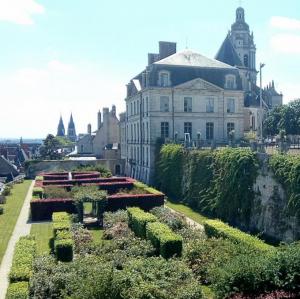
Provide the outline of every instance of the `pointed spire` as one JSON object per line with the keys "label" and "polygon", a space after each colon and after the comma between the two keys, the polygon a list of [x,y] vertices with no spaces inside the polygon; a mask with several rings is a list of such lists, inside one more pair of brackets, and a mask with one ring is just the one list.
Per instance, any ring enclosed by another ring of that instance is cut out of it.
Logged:
{"label": "pointed spire", "polygon": [[62,115],[60,115],[60,118],[57,130],[57,136],[65,136],[65,128],[63,122]]}
{"label": "pointed spire", "polygon": [[74,142],[75,142],[77,137],[76,135],[76,131],[74,122],[73,117],[71,112],[69,123],[68,126],[68,130],[67,134],[69,139]]}

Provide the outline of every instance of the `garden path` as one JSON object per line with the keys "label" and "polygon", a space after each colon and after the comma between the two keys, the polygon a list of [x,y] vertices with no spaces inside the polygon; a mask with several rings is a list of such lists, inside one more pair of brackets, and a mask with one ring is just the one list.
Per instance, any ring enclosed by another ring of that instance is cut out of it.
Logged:
{"label": "garden path", "polygon": [[4,256],[0,268],[0,299],[5,299],[7,290],[9,284],[8,277],[12,263],[15,246],[20,237],[30,234],[31,224],[28,220],[29,213],[30,207],[30,201],[32,197],[32,191],[35,181],[32,182],[29,188],[25,199],[20,213],[12,235],[9,242]]}
{"label": "garden path", "polygon": [[185,217],[185,218],[187,222],[189,226],[190,224],[190,226],[200,230],[204,231],[204,226],[201,224],[193,220],[182,213],[179,212],[174,210],[171,208],[166,206],[167,208],[173,212],[173,213],[178,214]]}

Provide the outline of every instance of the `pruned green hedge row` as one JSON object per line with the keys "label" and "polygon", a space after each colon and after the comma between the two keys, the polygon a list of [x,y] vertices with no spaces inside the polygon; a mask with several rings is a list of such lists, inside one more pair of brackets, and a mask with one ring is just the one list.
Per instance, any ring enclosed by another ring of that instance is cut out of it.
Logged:
{"label": "pruned green hedge row", "polygon": [[29,297],[29,289],[28,282],[17,282],[9,285],[6,296],[6,299],[28,299]]}
{"label": "pruned green hedge row", "polygon": [[43,198],[44,190],[42,187],[34,187],[32,193],[32,195],[33,197],[42,199]]}
{"label": "pruned green hedge row", "polygon": [[159,252],[162,257],[167,258],[173,257],[174,255],[181,256],[183,246],[182,241],[182,237],[174,232],[165,224],[158,222],[149,222],[146,226],[146,236],[148,240],[150,240],[153,245]]}
{"label": "pruned green hedge row", "polygon": [[58,261],[69,262],[73,260],[73,252],[74,242],[72,238],[71,229],[71,218],[69,214],[65,212],[57,212],[52,214],[53,226],[54,246],[54,250]]}
{"label": "pruned green hedge row", "polygon": [[158,220],[157,217],[149,213],[144,212],[144,211],[139,208],[129,208],[127,209],[129,221],[129,226],[134,232],[137,236],[144,238],[146,237],[146,227],[147,223],[151,222],[155,222]]}
{"label": "pruned green hedge row", "polygon": [[36,250],[36,244],[35,239],[31,236],[27,236],[25,237],[21,237],[16,245],[11,270],[9,275],[9,279],[11,283],[15,282],[24,281],[28,281],[32,275],[33,266],[32,265],[34,258]]}
{"label": "pruned green hedge row", "polygon": [[160,195],[163,193],[159,191],[154,188],[150,187],[147,185],[141,182],[137,181],[133,183],[134,186],[138,188],[142,189],[147,192],[151,194],[155,194]]}
{"label": "pruned green hedge row", "polygon": [[235,243],[239,243],[250,247],[256,250],[263,251],[268,251],[274,249],[274,247],[265,243],[261,240],[255,237],[243,232],[238,229],[234,228],[223,222],[218,220],[205,220],[204,225],[205,231],[208,237],[225,238],[230,240]]}

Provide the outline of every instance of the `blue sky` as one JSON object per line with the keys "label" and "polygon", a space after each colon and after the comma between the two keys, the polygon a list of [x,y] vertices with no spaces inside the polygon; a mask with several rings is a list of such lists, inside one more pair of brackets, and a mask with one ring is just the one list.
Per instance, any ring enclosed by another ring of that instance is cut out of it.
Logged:
{"label": "blue sky", "polygon": [[60,114],[62,114],[66,126],[72,110],[78,132],[85,132],[89,121],[96,128],[96,112],[106,106],[117,105],[117,113],[124,111],[125,84],[146,66],[148,52],[158,52],[158,40],[177,41],[177,49],[182,51],[186,46],[209,57],[214,57],[235,18],[235,10],[241,2],[246,12],[246,20],[254,34],[257,51],[257,63],[262,61],[266,64],[263,75],[264,85],[274,78],[277,90],[283,92],[285,103],[300,96],[299,72],[300,67],[300,0],[276,1],[245,0],[241,1],[233,0],[139,1],[135,0],[121,1],[81,0],[0,0],[0,34],[1,38],[0,59],[0,137],[43,137],[48,133],[55,133]]}

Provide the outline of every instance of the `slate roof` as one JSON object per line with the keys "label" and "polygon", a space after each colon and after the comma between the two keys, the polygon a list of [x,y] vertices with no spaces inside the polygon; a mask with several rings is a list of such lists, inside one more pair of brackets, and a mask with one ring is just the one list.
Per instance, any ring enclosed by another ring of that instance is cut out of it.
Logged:
{"label": "slate roof", "polygon": [[163,59],[156,62],[153,64],[160,65],[164,65],[183,66],[196,67],[207,68],[230,69],[234,68],[232,66],[214,59],[209,58],[204,56],[199,53],[189,49],[184,50],[176,53]]}
{"label": "slate roof", "polygon": [[12,163],[11,163],[6,159],[2,156],[0,156],[0,176],[5,176],[7,177],[12,175],[15,176],[19,175],[19,173]]}
{"label": "slate roof", "polygon": [[224,63],[228,64],[232,66],[243,66],[243,65],[239,57],[232,44],[228,35],[227,35],[220,48],[217,54],[216,53],[215,59]]}

